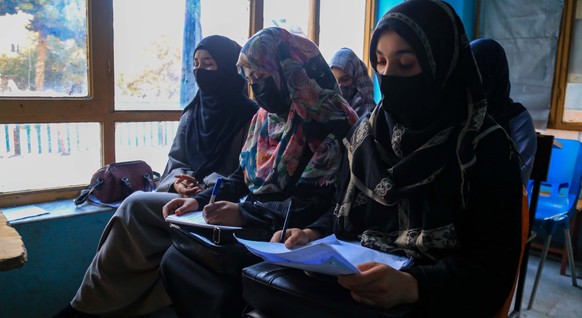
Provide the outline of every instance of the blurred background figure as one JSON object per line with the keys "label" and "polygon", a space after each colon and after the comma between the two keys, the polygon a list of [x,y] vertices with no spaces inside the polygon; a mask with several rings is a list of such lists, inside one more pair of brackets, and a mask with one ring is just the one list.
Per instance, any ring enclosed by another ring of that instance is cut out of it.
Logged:
{"label": "blurred background figure", "polygon": [[491,115],[494,119],[508,134],[513,141],[518,151],[523,162],[521,168],[521,176],[523,185],[528,183],[532,169],[537,146],[536,133],[532,117],[527,110],[521,103],[515,102],[510,98],[510,94],[511,86],[509,78],[509,70],[508,61],[503,47],[493,39],[484,38],[475,40],[471,42],[471,48],[475,57],[482,78],[482,82],[487,101],[487,113]]}
{"label": "blurred background figure", "polygon": [[361,59],[349,48],[342,48],[335,53],[330,62],[330,66],[341,90],[342,95],[356,112],[360,117],[369,112],[375,107],[374,96],[374,90],[373,83],[368,73],[367,67]]}

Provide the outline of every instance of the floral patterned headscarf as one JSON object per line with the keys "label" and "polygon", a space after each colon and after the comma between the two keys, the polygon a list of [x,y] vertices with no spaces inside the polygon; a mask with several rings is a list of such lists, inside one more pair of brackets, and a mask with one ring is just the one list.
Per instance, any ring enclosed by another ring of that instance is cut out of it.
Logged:
{"label": "floral patterned headscarf", "polygon": [[342,152],[341,141],[351,126],[355,123],[357,116],[346,101],[341,96],[333,74],[315,44],[306,38],[292,34],[282,28],[266,28],[254,35],[243,47],[237,65],[246,67],[252,72],[265,73],[272,76],[278,88],[285,81],[291,98],[291,104],[288,112],[284,114],[269,113],[262,107],[252,120],[247,139],[240,156],[241,165],[244,169],[245,181],[253,194],[281,192],[294,184],[328,185],[334,182],[341,162]]}

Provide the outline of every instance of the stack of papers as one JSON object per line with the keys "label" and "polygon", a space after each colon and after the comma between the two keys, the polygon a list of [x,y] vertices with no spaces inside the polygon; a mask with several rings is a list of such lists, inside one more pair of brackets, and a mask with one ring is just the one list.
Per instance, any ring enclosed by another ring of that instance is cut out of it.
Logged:
{"label": "stack of papers", "polygon": [[376,262],[386,264],[398,270],[409,266],[411,262],[410,258],[399,256],[378,251],[361,246],[359,242],[349,242],[338,240],[334,234],[326,237],[292,249],[286,248],[283,243],[277,243],[253,241],[237,238],[240,243],[246,246],[249,251],[258,256],[271,263],[329,275],[338,275],[355,274],[360,272],[356,267],[357,265],[368,262]]}

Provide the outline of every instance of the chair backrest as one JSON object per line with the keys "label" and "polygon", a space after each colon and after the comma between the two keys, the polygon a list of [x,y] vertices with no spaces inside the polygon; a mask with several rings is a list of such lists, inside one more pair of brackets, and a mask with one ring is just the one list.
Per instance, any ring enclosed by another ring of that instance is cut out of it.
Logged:
{"label": "chair backrest", "polygon": [[555,136],[551,135],[547,135],[536,133],[536,151],[533,165],[530,177],[530,181],[538,180],[539,182],[544,181],[547,179],[549,167],[552,148]]}
{"label": "chair backrest", "polygon": [[[538,210],[550,206],[555,209],[560,208],[565,212],[575,209],[576,202],[579,198],[582,178],[582,145],[579,141],[575,140],[556,138],[552,150],[547,180],[542,183],[541,192],[547,195],[540,195]],[[548,198],[547,193],[550,193]]]}

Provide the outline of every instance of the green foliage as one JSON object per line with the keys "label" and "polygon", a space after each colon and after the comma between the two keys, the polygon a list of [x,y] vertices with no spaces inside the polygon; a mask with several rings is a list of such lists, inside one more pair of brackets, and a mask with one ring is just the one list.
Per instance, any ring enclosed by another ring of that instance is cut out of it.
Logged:
{"label": "green foliage", "polygon": [[[23,13],[30,14],[32,18],[26,28],[31,32],[29,44],[20,44],[18,54],[0,55],[0,73],[15,81],[19,89],[33,91],[38,89],[35,85],[35,78],[44,79],[40,84],[45,91],[52,90],[60,94],[78,94],[87,92],[88,67],[87,62],[87,24],[85,0],[0,0],[0,20],[3,16]],[[168,43],[163,40],[158,43],[154,43],[147,51],[148,56],[154,56],[160,63],[154,66],[145,65],[139,74],[118,74],[116,80],[116,95],[133,98],[150,98],[171,99],[180,94],[180,86],[175,84],[180,82],[181,65],[175,61],[181,61],[181,52],[170,51]],[[36,69],[37,63],[44,63],[44,69]],[[45,57],[42,62],[36,59]]]}
{"label": "green foliage", "polygon": [[[86,38],[86,5],[84,0],[5,0],[0,2],[0,17],[7,15],[22,13],[30,14],[32,18],[26,29],[35,33],[36,42],[30,47],[20,47],[17,57],[11,56],[0,56],[0,72],[14,80],[20,89],[34,89],[35,78],[41,74],[44,78],[43,87],[67,94],[79,90],[78,83],[87,83]],[[37,61],[41,43],[46,45],[47,50],[44,61]],[[36,69],[37,62],[45,65],[45,69]]]}
{"label": "green foliage", "polygon": [[[28,60],[25,56],[11,57],[7,56],[3,54],[4,55],[0,55],[0,71],[6,79],[10,79],[14,80],[18,88],[23,89],[28,89],[30,85],[34,85],[34,79],[35,73],[33,69],[30,69]],[[35,56],[31,58],[36,58]]]}
{"label": "green foliage", "polygon": [[84,23],[85,19],[79,19],[75,13],[80,9],[78,4],[83,1],[72,0],[5,0],[0,3],[0,16],[8,14],[14,14],[21,12],[30,14],[34,17],[28,27],[29,30],[52,35],[62,40],[79,38],[75,34],[81,32],[85,36],[85,27]]}
{"label": "green foliage", "polygon": [[142,72],[135,77],[129,78],[122,73],[116,78],[117,94],[125,96],[143,98],[156,98],[171,99],[175,96],[179,96],[180,86],[175,84],[180,82],[181,66],[175,62],[181,59],[181,53],[172,51],[168,49],[169,45],[163,42],[157,43],[152,43],[148,53],[155,55],[157,60],[162,62],[154,67],[144,67]]}

